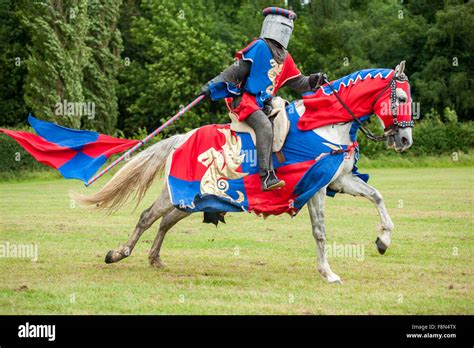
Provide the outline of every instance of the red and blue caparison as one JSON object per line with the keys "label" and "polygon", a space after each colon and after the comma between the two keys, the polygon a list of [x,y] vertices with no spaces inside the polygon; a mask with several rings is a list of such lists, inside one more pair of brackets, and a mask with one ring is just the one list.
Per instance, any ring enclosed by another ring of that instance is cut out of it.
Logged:
{"label": "red and blue caparison", "polygon": [[[283,213],[297,214],[314,194],[329,183],[346,157],[354,151],[356,162],[358,157],[357,133],[360,125],[354,121],[349,132],[352,145],[336,144],[320,136],[315,129],[328,125],[353,121],[352,117],[336,98],[332,89],[325,85],[316,91],[304,95],[302,100],[291,103],[286,109],[290,124],[290,129],[282,150],[285,159],[284,163],[279,163],[274,155],[273,162],[280,178],[285,180],[286,186],[278,190],[262,192],[256,159],[255,146],[249,134],[230,131],[230,125],[210,125],[202,127],[195,131],[186,142],[173,152],[169,175],[167,180],[172,203],[179,209],[190,212],[232,212],[247,211],[263,215],[275,215]],[[390,98],[390,90],[385,88],[394,76],[394,69],[364,69],[329,83],[345,101],[362,122],[368,119],[371,113],[375,112],[388,125],[392,120],[392,115],[381,110]],[[399,109],[397,119],[401,121],[411,119],[410,110]],[[368,175],[360,174],[355,165],[352,173],[367,182]],[[398,87],[403,88],[410,96],[408,83],[399,83]],[[327,194],[331,196],[337,193],[328,188]],[[384,93],[378,99],[380,92],[385,89]]]}

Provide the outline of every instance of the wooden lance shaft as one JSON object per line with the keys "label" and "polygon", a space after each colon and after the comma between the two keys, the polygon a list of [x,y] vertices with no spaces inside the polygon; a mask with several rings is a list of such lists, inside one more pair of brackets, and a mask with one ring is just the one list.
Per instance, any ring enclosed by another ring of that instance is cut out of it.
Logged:
{"label": "wooden lance shaft", "polygon": [[87,187],[89,186],[102,176],[109,171],[119,163],[130,157],[137,149],[141,147],[151,139],[161,132],[167,127],[175,121],[186,112],[197,104],[205,98],[205,94],[202,94],[172,117],[162,125],[154,131],[148,135],[138,143],[115,160],[105,168],[97,174],[90,179],[88,181],[85,185]]}

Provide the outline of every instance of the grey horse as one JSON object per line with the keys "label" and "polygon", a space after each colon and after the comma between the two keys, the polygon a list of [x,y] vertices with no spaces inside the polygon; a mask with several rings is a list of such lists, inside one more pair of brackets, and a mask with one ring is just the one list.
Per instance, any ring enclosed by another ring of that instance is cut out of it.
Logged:
{"label": "grey horse", "polygon": [[[89,196],[85,196],[72,193],[72,198],[80,204],[113,211],[121,207],[133,195],[139,203],[156,176],[160,173],[165,173],[165,179],[168,174],[172,153],[192,135],[194,130],[185,134],[175,135],[159,142],[135,156],[104,185],[99,192]],[[394,226],[386,207],[382,196],[379,191],[356,176],[352,172],[355,162],[355,152],[350,152],[345,158],[335,174],[328,184],[317,192],[307,203],[312,225],[312,231],[317,247],[318,269],[320,275],[330,283],[341,283],[341,278],[331,270],[325,250],[326,236],[324,217],[324,205],[327,188],[336,192],[365,197],[373,203],[378,211],[381,222],[376,243],[377,249],[382,255],[391,244],[391,236]],[[149,208],[143,211],[137,224],[128,241],[119,247],[108,252],[105,259],[106,263],[115,263],[129,256],[132,252],[142,234],[161,218],[159,229],[149,254],[149,264],[154,267],[163,267],[160,252],[166,233],[177,223],[191,214],[174,207],[171,201],[166,179],[165,184],[159,197]],[[350,131],[354,121],[338,124],[328,125],[314,130],[318,135],[332,143],[343,145],[349,145],[353,143],[350,137]],[[388,146],[399,152],[406,151],[412,144],[412,122],[398,127],[392,127],[387,140]],[[392,103],[399,105],[407,102],[407,93],[397,87],[395,96],[397,100],[392,99]],[[394,77],[403,77],[404,61],[394,71]],[[294,104],[300,116],[304,111],[304,103],[296,101]],[[387,130],[387,119],[376,113]],[[408,83],[407,79],[403,82]]]}

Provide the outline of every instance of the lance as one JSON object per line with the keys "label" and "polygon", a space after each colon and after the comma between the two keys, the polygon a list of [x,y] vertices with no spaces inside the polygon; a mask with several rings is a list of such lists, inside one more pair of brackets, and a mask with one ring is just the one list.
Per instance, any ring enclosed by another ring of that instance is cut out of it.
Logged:
{"label": "lance", "polygon": [[118,158],[97,174],[88,180],[85,184],[86,188],[89,186],[118,164],[126,159],[130,157],[131,154],[141,147],[151,139],[157,135],[161,132],[167,127],[174,122],[185,113],[205,98],[205,94],[201,94],[193,101],[189,104],[183,108],[176,114],[154,131],[148,135],[134,146],[123,154]]}

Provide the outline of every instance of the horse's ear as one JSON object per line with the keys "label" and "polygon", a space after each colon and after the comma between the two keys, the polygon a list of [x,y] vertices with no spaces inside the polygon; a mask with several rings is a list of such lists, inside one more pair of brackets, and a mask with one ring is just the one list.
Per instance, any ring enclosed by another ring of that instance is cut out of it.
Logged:
{"label": "horse's ear", "polygon": [[405,65],[406,61],[404,60],[400,62],[395,69],[395,77],[398,77],[404,74]]}

